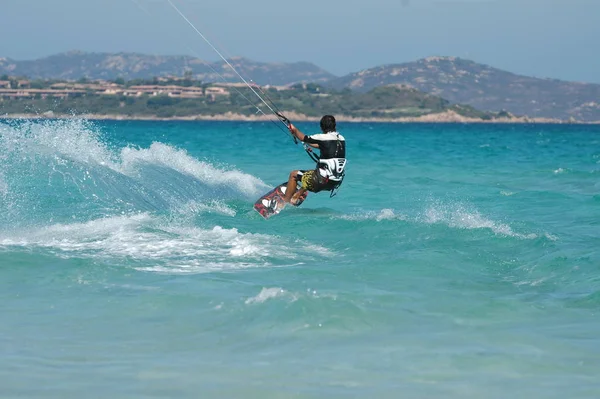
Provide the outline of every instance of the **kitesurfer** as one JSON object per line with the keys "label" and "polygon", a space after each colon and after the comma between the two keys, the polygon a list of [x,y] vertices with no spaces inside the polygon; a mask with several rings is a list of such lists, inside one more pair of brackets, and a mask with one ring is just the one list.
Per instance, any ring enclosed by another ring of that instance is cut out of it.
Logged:
{"label": "kitesurfer", "polygon": [[[345,138],[336,131],[336,121],[333,115],[326,115],[321,118],[320,123],[321,133],[312,135],[306,135],[292,124],[288,123],[288,128],[292,135],[309,146],[320,150],[320,155],[318,159],[316,168],[313,170],[294,170],[290,173],[284,200],[287,202],[294,204],[301,198],[305,198],[307,191],[317,193],[324,190],[331,191],[333,196],[335,190],[340,186],[344,177],[346,161],[345,154]],[[302,187],[296,192],[298,181]]]}

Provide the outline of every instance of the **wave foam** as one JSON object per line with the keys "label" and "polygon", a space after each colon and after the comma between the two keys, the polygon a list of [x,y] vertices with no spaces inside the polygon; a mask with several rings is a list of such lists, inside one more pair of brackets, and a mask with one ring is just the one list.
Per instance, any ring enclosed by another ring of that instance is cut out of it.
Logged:
{"label": "wave foam", "polygon": [[100,132],[91,122],[81,119],[73,119],[69,120],[35,121],[22,121],[10,124],[0,124],[0,144],[5,153],[21,153],[31,157],[35,155],[54,157],[63,157],[83,163],[93,163],[114,166],[114,155],[102,140]]}
{"label": "wave foam", "polygon": [[[55,201],[59,203],[68,202],[77,207],[79,214],[84,221],[88,215],[107,215],[125,212],[157,210],[162,211],[175,211],[193,201],[197,202],[197,211],[223,213],[235,217],[235,211],[222,204],[218,206],[215,201],[237,197],[256,198],[270,187],[256,177],[231,168],[220,167],[196,159],[185,151],[166,144],[155,142],[148,148],[112,148],[103,140],[101,132],[92,122],[79,119],[72,120],[28,121],[0,123],[0,179],[0,197],[14,191],[19,194],[11,199],[15,209],[31,209],[30,204],[35,202],[37,213],[34,218],[39,221],[51,214],[60,218],[56,213],[57,208],[39,201],[40,194],[50,190]],[[15,224],[32,216],[24,214],[14,216]]]}
{"label": "wave foam", "polygon": [[281,288],[262,288],[260,293],[254,297],[248,298],[245,302],[245,304],[263,303],[268,300],[272,298],[280,297],[284,296],[288,296],[291,294]]}
{"label": "wave foam", "polygon": [[497,235],[501,235],[526,239],[533,239],[537,238],[537,234],[522,234],[514,232],[508,224],[499,223],[486,218],[476,211],[468,210],[461,205],[449,208],[444,206],[431,206],[425,211],[424,218],[424,222],[430,224],[445,224],[452,228],[467,229],[489,229]]}
{"label": "wave foam", "polygon": [[[508,225],[504,223],[499,223],[483,216],[479,211],[469,209],[463,205],[459,204],[447,204],[437,203],[426,208],[414,216],[407,216],[399,213],[392,209],[386,208],[379,211],[371,211],[338,216],[334,217],[338,219],[352,221],[365,221],[374,220],[379,222],[384,221],[397,220],[420,223],[430,224],[444,224],[451,228],[466,229],[490,229],[494,234],[523,239],[535,239],[540,236],[534,233],[526,234],[516,232]],[[542,236],[553,241],[558,239],[556,237],[546,233]],[[510,196],[515,193],[502,192],[502,195]]]}
{"label": "wave foam", "polygon": [[199,161],[192,157],[184,149],[177,149],[162,143],[155,142],[147,149],[136,149],[128,147],[121,150],[121,163],[119,169],[121,173],[131,176],[138,175],[140,167],[146,164],[157,165],[161,165],[193,177],[206,184],[213,186],[232,186],[248,196],[255,197],[263,193],[265,189],[269,187],[261,180],[255,177],[236,170],[224,170],[217,168],[210,164],[205,162]]}
{"label": "wave foam", "polygon": [[206,203],[194,201],[189,202],[178,209],[179,213],[183,215],[194,215],[202,213],[215,214],[219,214],[232,217],[236,217],[237,211],[232,208],[222,201],[218,200],[212,200]]}
{"label": "wave foam", "polygon": [[380,221],[385,220],[406,220],[406,216],[397,214],[393,209],[386,208],[379,211],[370,211],[366,212],[347,215],[342,215],[337,218],[345,220],[353,221],[372,220]]}
{"label": "wave foam", "polygon": [[0,170],[0,197],[4,197],[7,195],[8,191],[8,186],[5,180],[3,173]]}
{"label": "wave foam", "polygon": [[268,300],[276,298],[284,298],[292,302],[294,302],[302,298],[310,298],[315,299],[326,298],[334,300],[337,300],[337,296],[333,294],[320,294],[315,290],[307,289],[306,292],[298,292],[300,293],[291,292],[279,287],[273,287],[271,288],[263,287],[259,294],[256,295],[245,300],[245,304],[249,305],[252,304],[258,304],[266,302]]}
{"label": "wave foam", "polygon": [[0,237],[0,247],[14,247],[41,248],[49,250],[58,256],[90,258],[130,265],[138,270],[168,273],[199,273],[288,264],[295,259],[327,256],[331,255],[328,249],[317,245],[309,255],[304,252],[305,245],[299,246],[274,236],[251,233],[241,233],[235,228],[228,229],[218,226],[208,229],[167,225],[159,218],[144,213],[135,215],[105,218],[83,223],[67,224],[58,224],[35,230],[24,231],[17,235]]}
{"label": "wave foam", "polygon": [[[413,216],[407,216],[402,214],[398,214],[395,210],[387,208],[377,211],[371,211],[346,215],[337,216],[334,218],[351,221],[357,221],[374,220],[378,222],[388,220],[414,221],[418,223],[433,224],[444,224],[452,228],[467,229],[489,229],[496,234],[524,239],[533,239],[538,238],[538,234],[525,234],[514,232],[509,225],[496,222],[485,217],[477,211],[468,209],[462,205],[455,205],[435,204],[425,209],[421,215]],[[556,238],[545,233],[545,237],[552,240],[556,240]],[[502,195],[512,196],[514,193],[502,192]]]}

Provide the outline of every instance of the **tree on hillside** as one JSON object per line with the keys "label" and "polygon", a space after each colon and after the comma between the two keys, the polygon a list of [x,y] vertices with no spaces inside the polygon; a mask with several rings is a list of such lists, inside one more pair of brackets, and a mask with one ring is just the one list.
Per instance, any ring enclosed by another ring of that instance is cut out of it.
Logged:
{"label": "tree on hillside", "polygon": [[186,69],[184,73],[184,79],[182,83],[183,86],[185,87],[189,87],[193,85],[193,71],[190,69]]}
{"label": "tree on hillside", "polygon": [[307,83],[306,86],[306,90],[307,92],[315,94],[320,92],[321,89],[319,85],[314,83]]}

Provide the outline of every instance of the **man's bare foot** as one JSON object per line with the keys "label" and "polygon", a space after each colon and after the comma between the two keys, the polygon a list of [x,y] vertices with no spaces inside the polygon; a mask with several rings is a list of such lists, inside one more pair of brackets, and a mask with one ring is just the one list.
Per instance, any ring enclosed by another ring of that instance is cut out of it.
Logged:
{"label": "man's bare foot", "polygon": [[295,193],[291,199],[290,202],[290,204],[294,205],[298,205],[297,204],[305,199],[306,199],[308,193],[306,191],[301,193],[299,192]]}

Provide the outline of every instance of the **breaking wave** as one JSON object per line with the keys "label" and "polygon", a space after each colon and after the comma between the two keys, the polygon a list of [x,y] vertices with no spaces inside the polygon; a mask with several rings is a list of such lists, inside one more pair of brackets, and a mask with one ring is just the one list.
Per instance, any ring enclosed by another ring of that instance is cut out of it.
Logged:
{"label": "breaking wave", "polygon": [[[293,264],[300,257],[298,247],[312,246],[306,241],[302,246],[271,235],[241,232],[234,226],[226,227],[214,220],[207,221],[203,214],[227,219],[237,217],[239,206],[265,192],[270,187],[256,177],[232,168],[225,168],[197,159],[186,151],[164,143],[154,142],[147,148],[113,146],[92,123],[84,120],[62,121],[24,121],[0,124],[0,195],[1,219],[0,246],[4,248],[24,248],[48,251],[59,257],[78,257],[99,259],[105,262],[128,260],[136,269],[157,272],[194,273],[262,266]],[[326,248],[313,246],[314,256],[329,256]]]}

